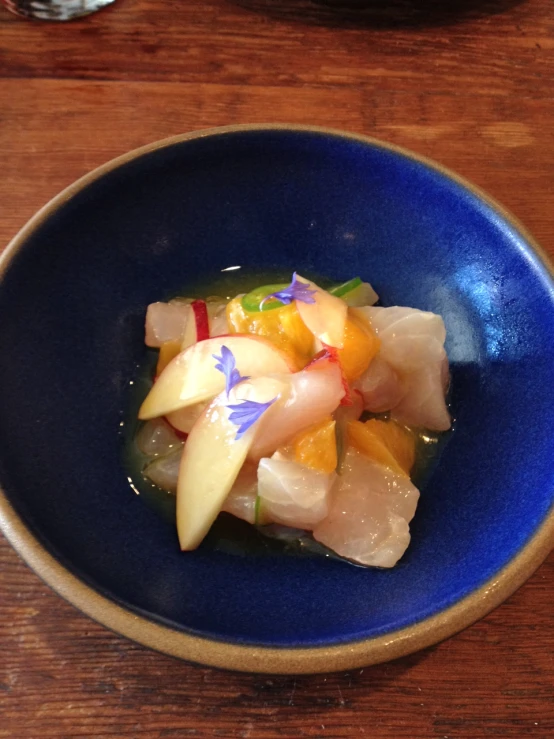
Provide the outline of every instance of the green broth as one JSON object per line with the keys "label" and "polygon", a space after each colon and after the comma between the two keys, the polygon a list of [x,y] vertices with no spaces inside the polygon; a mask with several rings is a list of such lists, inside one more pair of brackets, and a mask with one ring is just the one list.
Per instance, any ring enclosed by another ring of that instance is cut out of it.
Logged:
{"label": "green broth", "polygon": [[[340,559],[336,554],[314,541],[309,534],[281,526],[255,527],[227,513],[221,513],[201,545],[202,549],[221,551],[240,556],[264,555],[319,556]],[[175,495],[156,486],[144,476],[143,470],[150,459],[139,450],[135,438],[142,423],[138,418],[139,407],[150,390],[158,356],[158,351],[145,348],[145,358],[138,367],[129,388],[128,403],[122,426],[124,462],[131,488],[159,516],[175,526],[176,502]],[[164,296],[167,300],[177,297],[219,298],[226,301],[261,285],[290,281],[290,274],[274,271],[251,273],[236,270],[188,285],[174,295]],[[426,430],[413,430],[417,437],[416,448],[416,461],[410,477],[418,488],[424,488],[437,464],[442,450],[452,433],[452,429],[447,432],[434,432]],[[329,287],[330,281],[316,276],[308,276],[322,286]],[[364,412],[362,420],[374,416]],[[382,414],[378,417],[386,418],[388,414]]]}

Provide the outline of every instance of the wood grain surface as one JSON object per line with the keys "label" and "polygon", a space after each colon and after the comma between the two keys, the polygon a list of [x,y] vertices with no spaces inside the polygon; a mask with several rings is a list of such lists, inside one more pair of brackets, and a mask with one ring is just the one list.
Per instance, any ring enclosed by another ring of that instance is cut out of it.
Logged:
{"label": "wood grain surface", "polygon": [[[324,4],[300,0],[117,0],[112,7],[82,20],[62,25],[25,21],[0,8],[0,241],[2,247],[40,206],[79,176],[116,155],[159,138],[199,128],[238,122],[294,122],[332,126],[379,137],[439,160],[490,192],[518,217],[552,256],[554,252],[554,9],[553,0],[352,0],[348,9],[331,0]],[[210,737],[268,739],[283,737],[356,737],[404,739],[554,738],[554,556],[507,602],[481,622],[436,647],[396,662],[341,674],[297,678],[238,675],[185,664],[139,647],[93,623],[52,593],[0,539],[0,736],[17,739]]]}

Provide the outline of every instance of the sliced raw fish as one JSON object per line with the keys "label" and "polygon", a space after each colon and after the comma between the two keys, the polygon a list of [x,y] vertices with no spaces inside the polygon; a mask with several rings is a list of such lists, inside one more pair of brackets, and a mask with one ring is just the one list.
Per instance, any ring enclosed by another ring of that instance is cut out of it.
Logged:
{"label": "sliced raw fish", "polygon": [[227,303],[212,303],[208,302],[207,307],[209,319],[210,333],[210,337],[215,337],[230,334],[226,310]]}
{"label": "sliced raw fish", "polygon": [[255,464],[246,462],[241,469],[223,505],[222,510],[231,514],[252,524],[256,523],[256,502],[258,491],[258,487],[257,468]]}
{"label": "sliced raw fish", "polygon": [[365,372],[354,384],[354,388],[360,392],[363,397],[365,409],[375,413],[381,413],[395,407],[401,400],[405,392],[398,372],[378,354]]}
{"label": "sliced raw fish", "polygon": [[144,454],[148,456],[165,456],[177,446],[182,446],[182,441],[175,433],[170,424],[166,422],[163,418],[156,418],[144,423],[137,435],[136,440],[139,450]]}
{"label": "sliced raw fish", "polygon": [[435,336],[442,344],[445,340],[446,332],[442,316],[429,311],[423,311],[415,308],[399,306],[382,307],[378,306],[357,308],[368,317],[374,330],[380,335],[387,331],[397,334],[421,334]]}
{"label": "sliced raw fish", "polygon": [[422,427],[439,431],[447,431],[451,425],[451,419],[446,406],[444,397],[445,386],[444,363],[434,363],[404,376],[405,393],[402,399],[393,409],[391,414],[393,418],[403,424]]}
{"label": "sliced raw fish", "polygon": [[170,492],[175,492],[177,488],[179,470],[183,452],[183,445],[180,445],[167,455],[155,458],[144,470],[144,475],[150,479],[153,483],[161,488]]}
{"label": "sliced raw fish", "polygon": [[319,369],[315,364],[304,370],[293,374],[279,376],[288,389],[270,410],[271,421],[263,426],[249,453],[249,458],[255,460],[271,455],[276,449],[282,446],[301,431],[323,420],[337,408],[344,394],[340,367],[327,360],[322,360]]}
{"label": "sliced raw fish", "polygon": [[444,323],[439,315],[415,309],[395,306],[390,308],[372,307],[356,309],[372,326],[381,342],[378,355],[355,385],[364,395],[366,409],[375,412],[392,410],[395,418],[405,423],[437,430],[447,430],[451,424],[445,401],[445,392],[448,382],[448,361],[444,346],[446,334]]}
{"label": "sliced raw fish", "polygon": [[302,465],[294,461],[280,458],[280,454],[273,457],[260,459],[258,470],[258,493],[260,497],[260,506],[265,519],[277,523],[302,529],[310,530],[328,514],[328,496],[336,477],[335,473],[328,474]]}
{"label": "sliced raw fish", "polygon": [[445,355],[444,346],[446,332],[443,320],[438,314],[409,308],[395,306],[390,308],[372,307],[358,309],[368,318],[372,327],[381,341],[380,356],[394,368],[403,372],[416,370],[431,362],[442,361]]}
{"label": "sliced raw fish", "polygon": [[345,558],[367,565],[392,568],[404,553],[410,541],[409,522],[414,515],[419,497],[419,492],[407,477],[393,473],[390,469],[371,461],[350,447],[346,455],[341,472],[331,492],[329,513],[313,530],[314,538]]}

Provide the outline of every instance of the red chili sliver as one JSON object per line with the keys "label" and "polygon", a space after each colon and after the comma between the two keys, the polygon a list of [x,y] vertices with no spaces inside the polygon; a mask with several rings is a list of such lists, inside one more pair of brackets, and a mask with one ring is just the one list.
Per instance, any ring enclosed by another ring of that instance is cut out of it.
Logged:
{"label": "red chili sliver", "polygon": [[210,335],[209,322],[207,308],[205,301],[201,300],[194,300],[191,304],[194,314],[196,326],[196,342],[208,339]]}

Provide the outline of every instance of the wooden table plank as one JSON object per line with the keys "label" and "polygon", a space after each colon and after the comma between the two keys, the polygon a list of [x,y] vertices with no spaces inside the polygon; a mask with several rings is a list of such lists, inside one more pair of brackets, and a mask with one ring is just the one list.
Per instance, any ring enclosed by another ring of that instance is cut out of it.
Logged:
{"label": "wooden table plank", "polygon": [[158,0],[119,0],[101,13],[67,25],[25,22],[6,13],[0,15],[0,30],[4,59],[4,76],[109,79],[169,80],[186,82],[301,87],[305,85],[334,86],[368,85],[372,89],[412,90],[417,86],[453,94],[469,88],[474,96],[535,96],[554,82],[554,17],[550,0],[492,0],[480,3],[470,0],[368,1],[366,10],[346,11],[304,0],[246,0],[240,4],[218,0],[175,2],[164,8]]}
{"label": "wooden table plank", "polygon": [[554,85],[547,98],[529,99],[520,107],[505,99],[439,94],[427,91],[373,93],[362,88],[301,88],[156,82],[91,82],[79,80],[0,79],[0,99],[5,101],[3,115],[10,124],[0,127],[0,157],[3,175],[0,181],[0,202],[5,204],[0,222],[0,243],[6,243],[38,208],[80,176],[113,157],[152,141],[203,127],[241,123],[277,122],[329,126],[374,136],[408,148],[438,161],[481,186],[513,212],[545,247],[554,246],[554,216],[551,199],[554,182],[554,130],[550,123],[554,106]]}
{"label": "wooden table plank", "polygon": [[396,739],[484,739],[488,737],[550,739],[554,736],[554,621],[551,610],[554,577],[554,554],[510,600],[478,624],[438,646],[395,662],[340,674],[293,677],[274,677],[241,675],[192,666],[142,648],[104,630],[55,596],[21,563],[5,541],[0,541],[0,585],[2,662],[0,666],[0,736],[21,739],[59,739],[79,737],[154,739],[165,737],[242,737],[252,739],[275,739],[279,737],[392,737]]}

